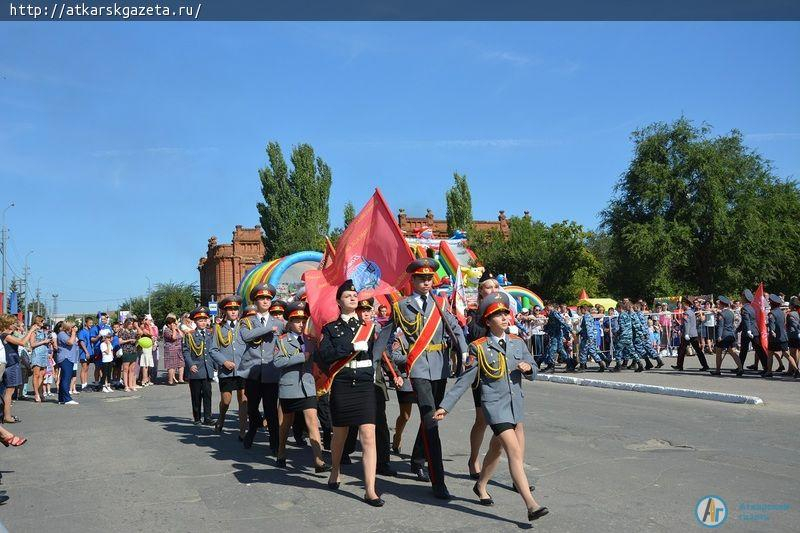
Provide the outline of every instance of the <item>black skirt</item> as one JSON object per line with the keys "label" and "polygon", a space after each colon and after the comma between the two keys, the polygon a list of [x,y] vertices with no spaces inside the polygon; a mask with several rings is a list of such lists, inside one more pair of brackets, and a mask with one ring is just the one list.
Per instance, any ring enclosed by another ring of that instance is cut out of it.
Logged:
{"label": "black skirt", "polygon": [[312,397],[294,398],[289,399],[281,398],[280,403],[281,408],[284,413],[292,413],[301,412],[308,409],[317,409],[317,398],[313,395]]}
{"label": "black skirt", "polygon": [[720,340],[716,343],[716,347],[722,349],[730,349],[734,347],[735,343],[735,337],[729,336],[731,337],[725,337]]}
{"label": "black skirt", "polygon": [[399,405],[400,404],[417,404],[417,397],[416,392],[412,391],[405,391],[397,390],[396,392]]}
{"label": "black skirt", "polygon": [[376,409],[375,386],[372,381],[354,382],[350,381],[334,380],[330,393],[330,404],[332,423],[333,427],[356,426],[364,424],[374,424],[376,419]]}
{"label": "black skirt", "polygon": [[244,380],[242,377],[235,376],[231,377],[219,377],[219,386],[220,392],[231,392],[244,389]]}

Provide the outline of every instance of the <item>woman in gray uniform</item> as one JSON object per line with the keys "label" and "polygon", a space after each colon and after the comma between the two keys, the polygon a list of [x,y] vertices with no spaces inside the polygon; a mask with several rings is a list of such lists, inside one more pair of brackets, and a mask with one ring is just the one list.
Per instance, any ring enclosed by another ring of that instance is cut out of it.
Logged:
{"label": "woman in gray uniform", "polygon": [[290,303],[285,310],[284,318],[287,322],[286,328],[287,332],[279,337],[276,344],[274,363],[276,368],[280,369],[279,398],[283,416],[280,426],[277,459],[278,466],[286,467],[286,443],[289,432],[293,425],[296,413],[303,417],[307,426],[313,455],[315,473],[330,471],[331,467],[322,460],[319,428],[317,422],[317,402],[315,381],[311,370],[311,353],[307,351],[302,334],[309,316],[305,302],[300,301]]}
{"label": "woman in gray uniform", "polygon": [[718,305],[720,309],[720,322],[716,328],[717,336],[715,349],[716,357],[716,365],[715,370],[710,373],[713,375],[721,375],[721,365],[724,358],[724,352],[730,354],[737,366],[736,375],[741,377],[743,373],[742,363],[740,359],[739,354],[735,347],[736,336],[735,338],[734,314],[730,307],[732,302],[725,296],[718,297]]}
{"label": "woman in gray uniform", "polygon": [[453,387],[445,396],[434,416],[435,420],[442,420],[471,385],[481,388],[481,407],[487,422],[494,434],[482,466],[480,477],[473,488],[482,505],[493,505],[494,501],[486,491],[487,485],[499,463],[501,451],[504,450],[508,459],[511,476],[526,506],[529,521],[535,520],[549,513],[547,508],[538,504],[532,496],[523,464],[524,436],[523,420],[524,410],[521,378],[533,380],[535,373],[535,363],[525,343],[520,337],[506,333],[510,316],[508,295],[502,293],[493,293],[482,300],[478,315],[488,328],[488,336],[473,341],[469,347],[468,369],[458,379]]}

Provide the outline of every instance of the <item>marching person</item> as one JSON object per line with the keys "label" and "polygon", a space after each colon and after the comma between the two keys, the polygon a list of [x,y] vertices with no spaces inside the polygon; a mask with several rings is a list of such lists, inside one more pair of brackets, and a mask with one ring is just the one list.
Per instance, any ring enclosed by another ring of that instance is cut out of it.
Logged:
{"label": "marching person", "polygon": [[[239,330],[242,341],[247,345],[239,369],[239,375],[245,379],[245,395],[247,399],[249,427],[244,438],[244,447],[248,450],[252,445],[255,437],[265,418],[269,435],[269,445],[272,452],[277,453],[279,441],[279,417],[278,408],[280,371],[274,366],[275,343],[284,327],[284,323],[270,315],[269,310],[276,291],[271,284],[258,284],[251,290],[250,299],[256,307],[257,312],[255,316],[243,320]],[[259,409],[263,403],[264,418]]]}
{"label": "marching person", "polygon": [[424,467],[418,461],[424,456],[427,460],[429,478],[432,484],[434,497],[448,501],[451,497],[445,483],[442,450],[437,421],[433,416],[445,393],[446,382],[450,374],[450,359],[448,355],[448,341],[456,345],[464,363],[466,359],[468,347],[461,329],[455,317],[446,310],[442,311],[431,293],[433,277],[439,266],[438,262],[431,258],[421,258],[410,263],[405,271],[411,275],[413,294],[393,304],[392,321],[388,327],[389,332],[399,326],[409,343],[409,350],[405,362],[408,368],[413,390],[416,392],[421,421],[412,456],[412,468],[419,478],[424,478]]}
{"label": "marching person", "polygon": [[598,372],[604,372],[606,367],[604,362],[599,353],[597,343],[596,324],[595,320],[590,311],[590,306],[587,304],[583,304],[578,307],[582,315],[580,326],[580,348],[579,355],[580,371],[585,371],[587,368],[587,362],[589,357],[599,365]]}
{"label": "marching person", "polygon": [[[194,330],[184,336],[183,343],[183,355],[186,367],[189,371],[189,382],[194,425],[213,425],[214,421],[211,417],[211,402],[212,398],[211,379],[213,372],[212,359],[209,355],[211,341],[211,333],[208,329],[209,323],[209,316],[207,308],[201,306],[192,311],[188,317],[197,325]],[[203,416],[201,422],[201,412]]]}
{"label": "marching person", "polygon": [[710,373],[713,375],[721,376],[721,366],[724,356],[723,352],[729,353],[737,365],[736,376],[743,376],[742,362],[739,357],[739,353],[735,348],[735,341],[734,314],[730,308],[731,300],[724,296],[719,296],[717,301],[720,309],[720,321],[716,329],[717,333],[717,337],[715,346],[716,362],[715,370]]}
{"label": "marching person", "polygon": [[[481,406],[480,388],[473,388],[472,393],[475,410],[475,418],[470,431],[470,454],[467,462],[470,477],[477,480],[480,476],[479,467],[479,461],[480,447],[483,441],[487,425]],[[493,273],[485,269],[478,282],[478,306],[483,298],[500,290],[500,285]],[[467,338],[470,342],[486,336],[487,329],[478,315],[478,308],[470,312],[470,321],[468,325]]]}
{"label": "marching person", "polygon": [[790,310],[787,316],[787,335],[789,350],[789,354],[790,366],[795,366],[794,378],[800,378],[800,370],[796,370],[800,364],[799,354],[800,346],[800,314],[797,309],[800,309],[800,300],[794,295],[790,300]]}
{"label": "marching person", "polygon": [[745,289],[741,292],[744,303],[741,309],[741,321],[739,326],[740,336],[740,355],[743,366],[746,361],[747,356],[751,343],[755,354],[755,359],[754,364],[745,367],[750,370],[758,370],[759,362],[765,372],[767,364],[767,355],[762,346],[760,340],[760,326],[756,320],[755,309],[753,305],[754,295],[749,289]]}
{"label": "marching person", "polygon": [[564,347],[564,338],[570,338],[572,330],[571,326],[553,303],[547,303],[548,315],[547,323],[545,325],[545,331],[549,337],[549,342],[544,361],[546,365],[544,373],[555,373],[556,358],[556,354],[560,354],[566,362],[567,366],[567,371],[571,372],[574,368],[574,364],[573,360]]}
{"label": "marching person", "polygon": [[[288,304],[285,301],[272,299],[269,310],[271,316],[282,323],[282,326],[277,333],[283,333],[286,327],[285,312]],[[305,421],[303,417],[294,417],[294,424],[292,427],[295,443],[299,446],[305,446],[306,444],[304,436],[305,425]],[[282,423],[283,413],[279,406],[278,414],[279,420],[279,424]]]}
{"label": "marching person", "polygon": [[287,323],[287,332],[279,337],[276,343],[274,364],[280,371],[279,398],[283,416],[280,426],[277,464],[281,467],[286,467],[286,441],[296,415],[303,417],[308,428],[315,473],[329,472],[331,467],[322,460],[319,428],[317,422],[317,406],[316,387],[311,365],[311,350],[307,349],[303,337],[303,332],[309,316],[305,302],[300,301],[288,304],[284,316]]}
{"label": "marching person", "polygon": [[332,451],[332,467],[328,483],[330,489],[335,490],[339,489],[340,460],[350,426],[358,426],[362,448],[365,491],[364,502],[375,507],[381,507],[385,503],[376,492],[375,484],[377,460],[375,438],[376,405],[374,379],[376,362],[381,358],[382,349],[376,345],[374,334],[374,323],[363,323],[356,314],[358,299],[354,283],[349,279],[337,288],[336,296],[340,314],[338,319],[325,325],[322,329],[318,356],[328,368],[327,374],[332,381],[330,389],[330,407],[333,429]]}
{"label": "marching person", "polygon": [[[398,364],[398,374],[403,380],[403,384],[399,387],[395,387],[399,408],[399,412],[395,424],[395,431],[392,443],[392,452],[399,455],[401,450],[402,436],[404,429],[411,417],[413,405],[417,403],[416,398],[416,394],[413,390],[405,364]],[[397,328],[392,347],[392,360],[396,362],[399,360],[405,361],[408,351],[408,343],[400,328]]]}
{"label": "marching person", "polygon": [[257,313],[257,309],[255,305],[251,304],[246,306],[245,305],[243,312],[243,318],[249,318],[255,316]]}
{"label": "marching person", "polygon": [[768,330],[769,334],[768,345],[768,355],[766,371],[763,375],[768,378],[773,377],[772,368],[773,357],[777,356],[782,369],[781,357],[787,357],[789,366],[788,372],[792,375],[797,371],[797,366],[791,357],[789,357],[788,344],[788,338],[786,328],[786,321],[784,313],[781,308],[783,301],[779,295],[774,294],[770,294],[769,299],[770,311],[768,315]]}
{"label": "marching person", "polygon": [[645,369],[650,371],[654,366],[650,359],[654,359],[657,363],[654,368],[660,368],[665,365],[658,353],[653,346],[648,325],[646,313],[648,310],[646,302],[639,300],[635,306],[634,320],[637,320],[636,336],[634,340],[634,346],[640,357],[645,359]]}
{"label": "marching person", "polygon": [[434,416],[438,420],[443,420],[470,385],[482,388],[482,410],[494,434],[482,466],[480,477],[473,487],[473,491],[478,497],[482,505],[493,505],[494,501],[487,491],[487,485],[499,463],[501,451],[505,451],[514,484],[526,505],[528,520],[533,521],[549,513],[548,507],[540,506],[532,496],[524,468],[524,403],[522,389],[522,378],[533,380],[536,374],[534,361],[523,340],[515,335],[505,333],[510,322],[509,298],[505,293],[495,293],[483,299],[478,314],[488,327],[488,336],[472,342],[469,347],[468,369],[457,380],[453,387],[444,398]]}
{"label": "marching person", "polygon": [[684,371],[684,361],[689,345],[693,347],[701,366],[700,371],[709,371],[709,367],[698,339],[697,318],[692,299],[685,297],[681,300],[679,307],[683,312],[683,318],[681,326],[681,340],[678,350],[677,365],[672,365],[673,369]]}
{"label": "marching person", "polygon": [[239,370],[246,346],[239,333],[239,312],[241,305],[241,298],[238,294],[223,298],[218,304],[224,315],[223,322],[215,326],[211,341],[210,355],[218,369],[219,388],[221,396],[219,406],[219,415],[214,430],[218,434],[222,433],[226,414],[235,391],[237,399],[239,426],[239,440],[243,441],[247,426],[247,399],[244,392],[244,382]]}

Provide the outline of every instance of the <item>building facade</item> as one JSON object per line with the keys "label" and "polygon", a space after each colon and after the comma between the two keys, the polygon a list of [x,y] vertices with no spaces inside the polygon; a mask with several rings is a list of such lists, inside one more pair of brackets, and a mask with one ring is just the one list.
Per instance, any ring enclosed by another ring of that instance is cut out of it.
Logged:
{"label": "building facade", "polygon": [[247,270],[263,262],[265,251],[260,227],[246,228],[237,224],[232,235],[232,242],[228,244],[218,244],[216,236],[209,237],[206,257],[200,259],[198,266],[200,277],[200,298],[203,305],[207,304],[212,296],[217,300],[226,295],[233,294]]}

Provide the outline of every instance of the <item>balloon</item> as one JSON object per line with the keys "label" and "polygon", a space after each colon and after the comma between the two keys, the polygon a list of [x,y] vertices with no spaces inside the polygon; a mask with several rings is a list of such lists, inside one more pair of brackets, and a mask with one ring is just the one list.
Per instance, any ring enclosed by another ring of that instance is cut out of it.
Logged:
{"label": "balloon", "polygon": [[146,337],[142,337],[138,340],[138,344],[140,347],[145,349],[150,348],[153,346],[153,342],[151,338],[144,336]]}

